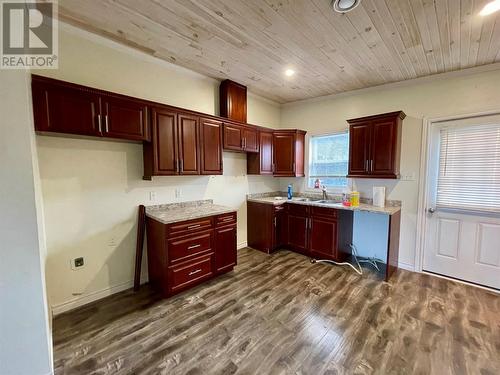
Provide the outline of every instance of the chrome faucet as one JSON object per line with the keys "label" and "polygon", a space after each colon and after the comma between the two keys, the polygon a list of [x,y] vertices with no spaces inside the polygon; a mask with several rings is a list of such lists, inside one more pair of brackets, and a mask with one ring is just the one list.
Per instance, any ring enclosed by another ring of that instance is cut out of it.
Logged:
{"label": "chrome faucet", "polygon": [[328,200],[327,192],[327,188],[324,184],[322,187],[322,194],[323,200]]}

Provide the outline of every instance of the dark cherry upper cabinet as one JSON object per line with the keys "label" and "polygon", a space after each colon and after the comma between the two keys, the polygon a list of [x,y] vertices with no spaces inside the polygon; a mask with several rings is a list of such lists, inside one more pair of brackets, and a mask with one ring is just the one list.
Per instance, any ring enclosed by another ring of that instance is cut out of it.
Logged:
{"label": "dark cherry upper cabinet", "polygon": [[90,136],[117,138],[135,141],[146,141],[150,140],[147,103],[141,100],[88,87],[43,77],[32,75],[32,90],[35,130],[41,132],[51,132]]}
{"label": "dark cherry upper cabinet", "polygon": [[246,127],[243,131],[244,149],[246,152],[255,153],[259,152],[259,140],[258,131],[255,129]]}
{"label": "dark cherry upper cabinet", "polygon": [[273,131],[265,131],[261,130],[259,133],[259,153],[249,153],[247,156],[247,174],[266,175],[273,175]]}
{"label": "dark cherry upper cabinet", "polygon": [[247,122],[247,87],[230,80],[225,80],[221,82],[219,90],[220,100],[220,116],[233,120],[245,123]]}
{"label": "dark cherry upper cabinet", "polygon": [[299,130],[279,130],[273,132],[273,176],[304,177],[304,154],[305,136],[306,132]]}
{"label": "dark cherry upper cabinet", "polygon": [[243,126],[229,123],[224,123],[223,130],[224,137],[224,141],[223,145],[225,150],[238,151],[243,151],[243,130],[244,130]]}
{"label": "dark cherry upper cabinet", "polygon": [[178,133],[179,165],[179,174],[186,175],[200,175],[199,130],[199,117],[193,115],[180,113],[178,116]]}
{"label": "dark cherry upper cabinet", "polygon": [[145,142],[143,146],[144,160],[144,179],[150,179],[154,175],[176,175],[179,173],[177,131],[177,112],[171,110],[167,108],[159,107],[155,107],[151,109],[152,125],[152,142]]}
{"label": "dark cherry upper cabinet", "polygon": [[372,122],[366,121],[350,125],[349,136],[349,140],[350,144],[349,149],[349,175],[367,175],[369,170],[368,167],[370,152],[370,145],[371,123]]}
{"label": "dark cherry upper cabinet", "polygon": [[401,142],[402,126],[402,121],[406,116],[403,111],[399,111],[384,114],[348,120],[350,128],[349,133],[350,144],[349,147],[349,168],[348,177],[369,178],[381,178],[394,179],[399,178],[399,169]]}
{"label": "dark cherry upper cabinet", "polygon": [[201,161],[201,174],[206,175],[221,175],[223,171],[222,133],[223,122],[203,117],[200,120]]}
{"label": "dark cherry upper cabinet", "polygon": [[223,129],[224,139],[224,149],[229,151],[250,152],[259,152],[259,147],[258,130],[253,127],[239,124],[235,123],[228,123],[224,123]]}
{"label": "dark cherry upper cabinet", "polygon": [[141,141],[142,140],[149,140],[148,115],[148,109],[146,104],[136,100],[117,97],[102,96],[103,126],[103,135],[107,137],[117,138]]}
{"label": "dark cherry upper cabinet", "polygon": [[144,179],[150,180],[152,176],[185,175],[200,175],[200,152],[199,117],[183,113],[180,113],[169,107],[163,106],[151,107],[152,138],[152,142],[144,142],[143,146],[144,168]]}
{"label": "dark cherry upper cabinet", "polygon": [[101,103],[99,95],[92,91],[84,90],[80,88],[58,84],[52,80],[36,76],[32,76],[32,93],[35,130],[41,132],[51,132],[93,136],[102,136],[102,118],[100,112],[100,107]]}

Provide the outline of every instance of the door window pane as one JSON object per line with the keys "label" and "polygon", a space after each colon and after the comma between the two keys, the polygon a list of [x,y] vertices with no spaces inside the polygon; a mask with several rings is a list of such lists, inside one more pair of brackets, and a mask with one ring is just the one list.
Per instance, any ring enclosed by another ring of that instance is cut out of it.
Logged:
{"label": "door window pane", "polygon": [[451,127],[440,129],[440,136],[439,171],[438,177],[437,196],[437,206],[443,208],[455,208],[469,210],[492,211],[500,211],[500,124],[488,124],[486,125],[472,125]]}

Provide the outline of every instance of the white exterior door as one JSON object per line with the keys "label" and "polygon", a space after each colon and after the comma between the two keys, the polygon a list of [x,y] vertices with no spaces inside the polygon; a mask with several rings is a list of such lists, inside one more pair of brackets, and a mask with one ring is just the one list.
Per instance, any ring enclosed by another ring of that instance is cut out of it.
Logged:
{"label": "white exterior door", "polygon": [[483,116],[473,118],[435,123],[431,125],[430,134],[431,147],[428,161],[425,233],[423,263],[423,270],[493,288],[500,289],[500,116]]}

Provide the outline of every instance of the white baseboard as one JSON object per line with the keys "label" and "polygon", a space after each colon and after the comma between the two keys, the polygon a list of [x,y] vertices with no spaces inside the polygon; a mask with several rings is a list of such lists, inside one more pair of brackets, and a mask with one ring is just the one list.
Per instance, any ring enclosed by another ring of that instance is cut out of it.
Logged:
{"label": "white baseboard", "polygon": [[[132,288],[134,283],[132,280],[103,289],[79,296],[67,301],[61,303],[55,304],[51,306],[52,316],[56,316],[63,313],[74,309],[87,304],[109,296],[113,294],[121,292],[128,289]],[[141,280],[141,285],[145,281]]]}
{"label": "white baseboard", "polygon": [[[75,309],[79,307],[98,300],[109,296],[113,294],[118,293],[133,287],[133,279],[98,291],[91,292],[87,294],[82,295],[61,303],[55,304],[51,306],[51,310],[52,316],[56,316],[68,311]],[[237,244],[237,250],[247,247],[247,243],[248,242],[244,241]],[[145,283],[148,280],[144,280],[141,277],[141,284]]]}
{"label": "white baseboard", "polygon": [[415,270],[415,266],[411,264],[403,262],[398,262],[398,268],[399,268],[414,272]]}

